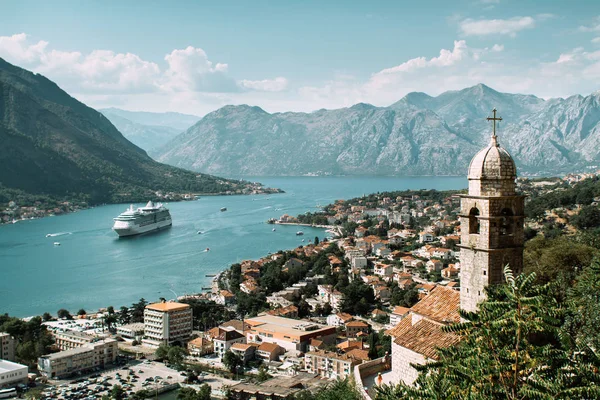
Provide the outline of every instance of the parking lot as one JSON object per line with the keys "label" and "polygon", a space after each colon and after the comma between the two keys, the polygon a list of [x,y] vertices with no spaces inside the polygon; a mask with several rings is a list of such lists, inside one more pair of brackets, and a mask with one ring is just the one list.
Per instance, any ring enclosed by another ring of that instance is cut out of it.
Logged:
{"label": "parking lot", "polygon": [[185,378],[181,373],[166,366],[162,363],[151,361],[131,362],[128,366],[108,370],[77,379],[78,383],[70,383],[74,380],[54,380],[50,382],[52,386],[44,390],[44,398],[61,399],[94,399],[101,398],[103,394],[108,394],[114,385],[121,385],[128,394],[144,389],[151,391],[170,384],[183,382]]}

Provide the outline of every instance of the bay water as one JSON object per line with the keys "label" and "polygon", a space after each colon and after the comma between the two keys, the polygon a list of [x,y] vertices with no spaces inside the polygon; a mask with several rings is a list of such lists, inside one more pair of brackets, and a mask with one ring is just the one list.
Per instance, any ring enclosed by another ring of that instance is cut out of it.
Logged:
{"label": "bay water", "polygon": [[[127,204],[101,206],[71,214],[26,221],[0,226],[0,312],[20,317],[39,315],[46,311],[53,313],[64,307],[74,313],[81,308],[92,310],[111,305],[117,309],[143,298],[155,302],[159,297],[174,298],[181,295],[201,292],[203,287],[210,286],[211,278],[205,275],[215,274],[242,260],[259,258],[268,254],[306,244],[316,236],[321,239],[326,236],[324,230],[308,227],[269,225],[266,221],[284,214],[295,215],[309,211],[317,211],[319,205],[326,205],[338,199],[347,199],[375,192],[410,189],[460,189],[468,186],[465,177],[262,177],[245,179],[260,181],[267,186],[283,189],[283,194],[244,196],[212,196],[193,201],[168,203],[174,226],[161,232],[128,238],[119,238],[111,229],[113,218],[128,208]],[[303,237],[295,235],[298,230],[304,231]]]}

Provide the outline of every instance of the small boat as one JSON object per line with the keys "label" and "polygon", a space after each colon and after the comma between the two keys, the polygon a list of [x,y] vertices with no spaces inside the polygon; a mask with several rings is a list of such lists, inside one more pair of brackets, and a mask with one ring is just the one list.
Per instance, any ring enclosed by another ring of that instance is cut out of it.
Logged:
{"label": "small boat", "polygon": [[54,242],[54,244],[53,242],[54,246],[59,246],[62,244],[59,242]]}
{"label": "small boat", "polygon": [[297,234],[295,235],[300,236],[304,234],[303,231],[299,231],[295,233]]}
{"label": "small boat", "polygon": [[201,231],[197,231],[197,234],[201,234],[204,232]]}
{"label": "small boat", "polygon": [[217,275],[215,274],[206,274],[205,277],[214,277]]}
{"label": "small boat", "polygon": [[303,239],[300,241],[304,242],[306,240]]}
{"label": "small boat", "polygon": [[211,249],[207,247],[205,250],[205,252],[211,251],[209,250]]}
{"label": "small boat", "polygon": [[50,237],[53,235],[51,234],[47,234],[46,237]]}
{"label": "small boat", "polygon": [[276,228],[273,228],[272,231],[275,232],[276,230]]}
{"label": "small boat", "polygon": [[219,210],[222,212],[223,212],[227,211],[227,208],[225,207],[223,207]]}

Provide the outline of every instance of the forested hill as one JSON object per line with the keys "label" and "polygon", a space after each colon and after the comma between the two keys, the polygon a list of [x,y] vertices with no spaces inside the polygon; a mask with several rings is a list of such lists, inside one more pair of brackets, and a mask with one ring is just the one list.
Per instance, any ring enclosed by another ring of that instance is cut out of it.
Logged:
{"label": "forested hill", "polygon": [[63,198],[75,197],[86,200],[92,204],[126,201],[140,201],[154,197],[156,191],[174,192],[216,193],[234,189],[240,183],[164,165],[153,160],[144,151],[127,140],[104,115],[76,100],[47,78],[13,65],[0,58],[0,191],[10,188],[33,194],[42,194]]}

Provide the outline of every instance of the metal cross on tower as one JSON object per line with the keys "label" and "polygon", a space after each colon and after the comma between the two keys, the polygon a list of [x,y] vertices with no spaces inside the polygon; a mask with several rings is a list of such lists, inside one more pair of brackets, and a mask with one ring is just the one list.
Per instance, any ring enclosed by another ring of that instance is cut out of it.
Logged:
{"label": "metal cross on tower", "polygon": [[493,132],[492,139],[494,144],[497,145],[496,125],[496,121],[500,121],[503,119],[500,117],[496,117],[496,112],[498,111],[494,108],[492,111],[493,113],[493,117],[487,117],[486,119],[489,121],[493,121]]}

